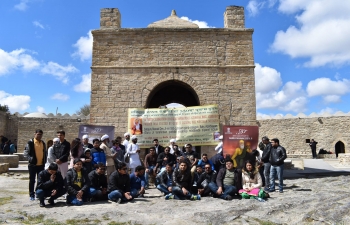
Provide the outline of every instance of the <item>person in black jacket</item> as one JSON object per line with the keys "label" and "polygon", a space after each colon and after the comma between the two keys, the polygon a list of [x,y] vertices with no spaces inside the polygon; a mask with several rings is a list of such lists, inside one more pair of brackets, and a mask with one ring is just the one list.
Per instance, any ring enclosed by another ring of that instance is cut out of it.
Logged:
{"label": "person in black jacket", "polygon": [[227,158],[229,159],[226,159],[226,168],[222,168],[219,172],[216,179],[216,183],[214,182],[209,183],[209,187],[212,192],[218,197],[225,200],[232,200],[232,196],[234,196],[234,194],[238,192],[238,190],[242,189],[242,183],[241,185],[242,175],[241,170],[233,168],[233,161],[231,158]]}
{"label": "person in black jacket", "polygon": [[66,193],[66,191],[64,187],[64,182],[62,176],[58,170],[58,167],[56,163],[51,163],[48,168],[47,170],[44,170],[39,173],[38,178],[36,189],[36,194],[40,201],[40,207],[45,207],[45,205],[44,201],[46,197],[50,197],[48,201],[48,202],[51,206],[55,204],[54,200],[60,197]]}
{"label": "person in black jacket", "polygon": [[158,180],[158,183],[156,187],[157,189],[166,195],[170,194],[172,192],[172,188],[173,178],[172,180],[173,172],[173,164],[170,163],[166,165],[166,170],[162,172],[157,175],[156,180]]}
{"label": "person in black jacket", "polygon": [[107,177],[105,174],[106,168],[104,164],[102,163],[98,163],[97,166],[98,166],[96,170],[90,172],[88,175],[90,182],[90,193],[91,201],[102,200],[107,200],[107,187],[108,183],[107,181]]}
{"label": "person in black jacket", "polygon": [[83,204],[83,202],[87,201],[89,195],[90,181],[88,175],[82,166],[82,161],[79,159],[75,159],[73,163],[73,168],[69,169],[67,173],[66,180],[66,185],[68,194],[67,199],[66,198],[68,204],[71,204],[79,206]]}
{"label": "person in black jacket", "polygon": [[43,135],[43,131],[39,129],[38,128],[35,132],[34,137],[33,139],[29,140],[26,146],[24,151],[24,155],[28,160],[29,182],[29,190],[30,200],[35,200],[35,196],[34,187],[36,180],[36,178],[40,172],[44,170],[45,165],[47,158],[47,152],[45,142],[41,140]]}
{"label": "person in black jacket", "polygon": [[259,148],[263,151],[261,160],[264,162],[264,172],[265,182],[265,186],[264,190],[267,191],[269,190],[270,186],[270,173],[271,165],[269,161],[270,155],[271,150],[272,146],[267,136],[264,136],[262,139],[262,144],[259,144]]}
{"label": "person in black jacket", "polygon": [[212,166],[208,163],[204,166],[205,172],[201,174],[197,182],[198,192],[199,195],[204,196],[208,196],[214,194],[210,189],[209,187],[209,183],[217,181],[216,180],[217,175],[216,171],[214,171],[212,170]]}
{"label": "person in black jacket", "polygon": [[277,138],[273,138],[272,140],[271,138],[272,143],[272,147],[269,160],[271,165],[270,180],[270,185],[269,192],[274,192],[275,190],[275,179],[276,175],[277,175],[279,182],[279,192],[283,194],[283,177],[284,161],[287,157],[286,151],[283,147],[279,145],[279,141]]}
{"label": "person in black jacket", "polygon": [[59,131],[57,131],[57,135],[60,140],[59,142],[54,145],[53,146],[53,154],[54,154],[56,158],[56,162],[58,165],[60,173],[61,172],[63,179],[65,178],[68,170],[68,159],[70,152],[70,143],[65,140],[65,131],[61,130]]}
{"label": "person in black jacket", "polygon": [[317,159],[316,146],[316,145],[319,143],[313,140],[315,139],[311,139],[311,142],[309,143],[310,149],[311,147],[313,159]]}
{"label": "person in black jacket", "polygon": [[176,159],[174,155],[170,154],[170,147],[165,147],[164,152],[163,152],[158,155],[157,162],[159,169],[160,167],[160,172],[164,171],[167,164],[172,163],[170,164],[174,164],[176,163]]}
{"label": "person in black jacket", "polygon": [[111,174],[109,178],[108,189],[108,199],[114,202],[119,203],[123,202],[130,201],[133,199],[130,193],[130,178],[128,174],[127,173],[128,168],[124,162],[118,164],[118,169]]}

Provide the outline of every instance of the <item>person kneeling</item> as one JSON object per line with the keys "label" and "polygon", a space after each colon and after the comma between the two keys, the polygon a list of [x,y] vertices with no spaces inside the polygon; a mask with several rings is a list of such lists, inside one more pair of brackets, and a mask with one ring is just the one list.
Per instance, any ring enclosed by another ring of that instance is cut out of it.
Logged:
{"label": "person kneeling", "polygon": [[145,192],[145,188],[146,184],[144,173],[145,175],[145,167],[141,166],[137,166],[134,173],[130,174],[130,193],[133,198],[142,197]]}
{"label": "person kneeling", "polygon": [[50,163],[50,164],[47,170],[44,170],[39,173],[38,178],[36,190],[36,194],[40,201],[40,207],[45,207],[45,205],[44,201],[46,197],[50,197],[48,201],[50,205],[54,205],[55,204],[54,200],[66,193],[66,191],[64,187],[64,182],[61,174],[58,170],[58,165],[55,163]]}
{"label": "person kneeling", "polygon": [[73,163],[73,168],[69,169],[67,173],[66,179],[68,196],[67,197],[67,203],[79,206],[83,204],[83,202],[86,202],[89,196],[90,181],[88,177],[88,175],[84,169],[82,169],[82,161],[79,159],[75,159]]}
{"label": "person kneeling", "polygon": [[196,200],[200,200],[200,195],[192,195],[189,190],[190,190],[192,177],[191,178],[191,173],[187,168],[187,163],[185,162],[180,162],[180,164],[179,168],[174,171],[173,174],[173,181],[172,194],[169,194],[165,196],[165,200],[172,199],[178,199],[182,200],[187,199]]}
{"label": "person kneeling", "polygon": [[115,202],[119,203],[123,202],[130,201],[133,199],[130,193],[130,178],[127,172],[128,169],[125,163],[124,164],[123,162],[118,164],[118,169],[111,174],[109,178],[108,191],[108,199]]}
{"label": "person kneeling", "polygon": [[97,165],[97,169],[93,171],[91,171],[88,175],[89,179],[91,183],[90,188],[90,193],[91,201],[106,200],[108,199],[107,194],[107,177],[105,174],[106,168],[104,164],[102,163],[98,163]]}
{"label": "person kneeling", "polygon": [[262,180],[259,172],[255,167],[254,163],[249,160],[245,162],[244,170],[243,168],[242,171],[242,181],[243,189],[239,190],[239,192],[242,197],[243,198],[247,199],[251,198],[253,199],[257,197],[262,197],[261,194],[264,191],[261,189],[262,185]]}
{"label": "person kneeling", "polygon": [[167,195],[172,193],[173,174],[173,165],[172,163],[168,163],[166,166],[166,170],[158,174],[156,179],[160,182],[159,183],[157,186],[157,189],[162,192],[165,194],[163,195]]}

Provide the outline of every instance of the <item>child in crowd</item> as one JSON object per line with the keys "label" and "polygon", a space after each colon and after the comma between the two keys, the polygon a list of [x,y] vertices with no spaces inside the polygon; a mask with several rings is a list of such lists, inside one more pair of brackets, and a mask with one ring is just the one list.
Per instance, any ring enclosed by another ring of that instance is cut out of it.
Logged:
{"label": "child in crowd", "polygon": [[92,162],[91,150],[88,148],[87,147],[84,151],[84,154],[81,155],[80,158],[83,163],[83,168],[87,171],[85,172],[89,173],[93,170],[94,170]]}

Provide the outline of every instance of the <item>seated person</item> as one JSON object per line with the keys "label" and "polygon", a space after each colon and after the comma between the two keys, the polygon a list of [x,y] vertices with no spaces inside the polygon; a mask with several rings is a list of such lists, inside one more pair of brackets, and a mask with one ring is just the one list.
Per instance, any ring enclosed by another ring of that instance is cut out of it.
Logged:
{"label": "seated person", "polygon": [[219,172],[216,179],[216,183],[214,182],[209,183],[209,187],[212,192],[217,196],[225,200],[232,200],[232,196],[237,192],[239,186],[240,187],[241,186],[240,182],[242,175],[241,177],[241,172],[233,167],[233,161],[231,158],[227,158],[229,159],[226,159],[226,168],[222,168]]}
{"label": "seated person", "polygon": [[107,180],[107,176],[105,175],[106,169],[105,165],[102,163],[98,163],[97,166],[98,166],[96,170],[91,171],[88,175],[91,184],[90,185],[90,195],[91,201],[103,200],[107,200],[108,199],[107,194],[107,184],[108,186]]}
{"label": "seated person", "polygon": [[202,196],[209,196],[215,194],[210,190],[209,186],[209,183],[217,181],[216,180],[217,175],[216,171],[212,170],[212,166],[210,164],[206,164],[204,168],[205,168],[205,172],[201,174],[197,182],[198,194]]}
{"label": "seated person", "polygon": [[94,139],[93,142],[93,149],[92,147],[91,152],[93,168],[97,168],[97,164],[100,163],[104,163],[102,164],[106,165],[106,156],[104,150],[100,148],[100,140],[98,139]]}
{"label": "seated person", "polygon": [[128,174],[127,173],[128,168],[124,162],[118,164],[118,166],[117,170],[112,173],[109,178],[108,189],[108,199],[114,202],[119,203],[123,202],[130,201],[133,199],[130,193],[130,178]]}
{"label": "seated person", "polygon": [[198,191],[197,182],[200,176],[203,172],[203,170],[201,166],[199,165],[197,165],[196,168],[196,172],[194,173],[192,186],[191,189],[192,193],[197,193]]}
{"label": "seated person", "polygon": [[214,165],[208,158],[207,154],[203,153],[205,154],[202,154],[202,158],[203,159],[199,160],[198,165],[200,165],[204,171],[204,168],[206,164],[210,164],[212,168],[212,170],[215,170]]}
{"label": "seated person", "polygon": [[83,204],[83,202],[86,202],[89,195],[90,181],[86,172],[83,168],[82,165],[82,161],[78,158],[73,160],[73,168],[69,169],[67,173],[66,180],[66,185],[68,194],[67,199],[66,198],[68,204],[71,204],[79,206]]}
{"label": "seated person", "polygon": [[93,169],[94,171],[94,168],[92,162],[91,150],[89,148],[85,148],[84,152],[85,153],[81,155],[80,158],[81,159],[83,163],[83,167],[86,171],[89,174]]}
{"label": "seated person", "polygon": [[158,154],[157,156],[155,147],[150,147],[149,150],[149,154],[146,155],[145,160],[144,159],[146,169],[145,171],[145,175],[146,189],[148,188],[149,184],[149,175],[151,175],[156,176],[157,166],[158,168],[157,160]]}
{"label": "seated person", "polygon": [[173,149],[174,151],[173,155],[177,158],[178,157],[183,156],[183,152],[181,151],[180,150],[178,146],[179,145],[173,145]]}
{"label": "seated person", "polygon": [[177,168],[173,173],[173,181],[172,194],[169,194],[165,196],[165,200],[172,199],[177,199],[182,200],[187,199],[196,200],[200,200],[200,196],[198,195],[192,195],[190,191],[189,192],[191,185],[191,180],[192,180],[190,171],[187,170],[187,166],[186,162],[181,162],[178,170]]}
{"label": "seated person", "polygon": [[164,193],[164,195],[168,195],[168,194],[172,193],[172,180],[173,170],[173,164],[169,163],[166,165],[166,169],[162,172],[158,174],[156,179],[157,179],[159,183],[158,182],[157,189],[160,191]]}
{"label": "seated person", "polygon": [[161,171],[165,170],[166,165],[169,163],[170,163],[174,164],[176,160],[175,156],[171,154],[170,153],[170,147],[166,146],[168,147],[165,147],[164,152],[163,152],[159,154],[157,159],[157,163]]}
{"label": "seated person", "polygon": [[262,186],[262,180],[260,174],[256,168],[254,163],[253,162],[249,160],[245,162],[245,166],[242,170],[242,181],[243,189],[239,190],[239,192],[243,198],[247,199],[252,198],[259,197],[259,193]]}
{"label": "seated person", "polygon": [[64,187],[64,182],[61,174],[58,170],[58,165],[55,163],[50,163],[48,169],[41,171],[38,175],[38,177],[36,189],[36,195],[38,199],[39,197],[40,203],[40,207],[45,207],[45,205],[44,201],[46,197],[50,197],[48,201],[49,205],[53,205],[56,203],[53,201],[66,193],[66,191]]}
{"label": "seated person", "polygon": [[145,183],[146,185],[145,179],[145,175],[144,177],[145,171],[145,167],[141,166],[137,166],[134,173],[130,174],[130,193],[133,198],[142,197],[145,192]]}

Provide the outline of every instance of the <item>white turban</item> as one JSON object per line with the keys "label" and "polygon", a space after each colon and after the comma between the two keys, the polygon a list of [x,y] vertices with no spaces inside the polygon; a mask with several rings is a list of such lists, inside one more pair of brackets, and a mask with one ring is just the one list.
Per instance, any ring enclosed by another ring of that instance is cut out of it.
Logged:
{"label": "white turban", "polygon": [[86,134],[82,136],[82,139],[88,139],[90,137]]}
{"label": "white turban", "polygon": [[109,136],[106,134],[101,137],[101,141],[104,141],[105,139],[109,139]]}
{"label": "white turban", "polygon": [[54,137],[53,142],[57,142],[61,140],[59,138],[55,138]]}
{"label": "white turban", "polygon": [[223,135],[220,135],[219,138],[219,140],[222,140],[223,139]]}
{"label": "white turban", "polygon": [[137,139],[137,136],[135,135],[134,134],[131,138],[131,140],[133,140]]}
{"label": "white turban", "polygon": [[130,133],[126,133],[125,132],[124,137],[129,136],[130,136]]}
{"label": "white turban", "polygon": [[176,142],[176,140],[175,139],[171,139],[170,142]]}

